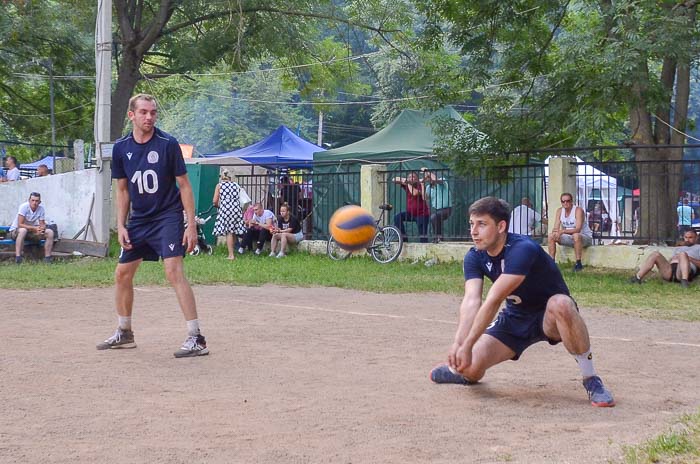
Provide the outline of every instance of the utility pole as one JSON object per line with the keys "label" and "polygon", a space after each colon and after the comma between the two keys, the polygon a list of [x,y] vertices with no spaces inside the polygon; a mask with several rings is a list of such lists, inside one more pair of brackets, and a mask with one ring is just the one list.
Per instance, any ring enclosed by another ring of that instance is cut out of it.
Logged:
{"label": "utility pole", "polygon": [[323,112],[319,111],[318,127],[317,140],[317,145],[322,148],[323,128]]}
{"label": "utility pole", "polygon": [[112,147],[110,136],[111,86],[112,30],[112,0],[102,0],[98,2],[96,37],[96,98],[94,135],[96,144],[96,150],[95,155],[98,161],[98,173],[96,183],[96,204],[95,212],[96,234],[99,241],[105,243],[109,242],[112,209],[111,204],[111,165]]}
{"label": "utility pole", "polygon": [[55,154],[56,136],[55,118],[54,95],[53,65],[52,61],[50,58],[46,60],[47,62],[47,69],[49,73],[50,101],[50,111],[51,133],[51,137],[52,145],[51,149],[52,161],[52,171],[55,175],[56,171],[56,158]]}

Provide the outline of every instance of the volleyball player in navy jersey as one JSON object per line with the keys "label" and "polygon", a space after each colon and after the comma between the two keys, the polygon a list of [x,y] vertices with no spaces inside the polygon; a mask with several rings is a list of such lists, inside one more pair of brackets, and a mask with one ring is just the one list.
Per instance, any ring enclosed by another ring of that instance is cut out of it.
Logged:
{"label": "volleyball player in navy jersey", "polygon": [[[546,341],[553,345],[562,342],[567,350],[576,360],[583,376],[583,383],[593,406],[610,407],[615,405],[614,399],[597,375],[593,366],[588,330],[558,268],[542,247],[528,237],[507,233],[510,209],[507,203],[494,197],[485,197],[473,203],[469,210],[471,234],[475,245],[466,255],[464,261],[465,293],[460,308],[459,322],[454,341],[448,352],[448,363],[438,366],[431,371],[430,378],[434,383],[453,383],[466,385],[479,381],[490,367],[508,360],[517,360],[527,347],[537,342]],[[482,296],[484,277],[494,282],[482,302]],[[501,305],[505,301],[505,307],[494,321]]]}
{"label": "volleyball player in navy jersey", "polygon": [[[209,354],[204,336],[200,332],[195,299],[191,287],[184,274],[183,257],[197,242],[194,207],[194,197],[179,144],[175,138],[155,127],[157,116],[157,105],[154,97],[146,94],[138,94],[129,100],[128,115],[133,127],[130,133],[116,142],[113,149],[112,177],[117,180],[116,194],[118,239],[121,249],[119,260],[115,273],[116,309],[118,316],[118,328],[112,336],[96,346],[98,350],[129,348],[135,348],[134,336],[131,325],[134,295],[133,278],[142,260],[157,261],[162,258],[166,276],[175,290],[179,305],[187,322],[188,334],[181,348],[174,353],[175,357],[191,357]],[[187,218],[187,228],[183,223],[183,208]],[[131,206],[131,213],[127,221],[127,215]]]}

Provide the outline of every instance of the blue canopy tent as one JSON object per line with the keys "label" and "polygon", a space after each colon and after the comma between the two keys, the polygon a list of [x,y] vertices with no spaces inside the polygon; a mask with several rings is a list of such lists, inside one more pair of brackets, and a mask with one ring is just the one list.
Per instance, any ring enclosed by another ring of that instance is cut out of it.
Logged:
{"label": "blue canopy tent", "polygon": [[264,139],[249,146],[228,152],[203,155],[207,158],[228,157],[234,157],[242,159],[252,164],[280,168],[311,168],[313,164],[313,153],[325,150],[297,136],[287,126],[281,125],[274,132]]}
{"label": "blue canopy tent", "polygon": [[[52,173],[54,170],[53,163],[53,159],[54,159],[52,155],[49,155],[41,159],[30,163],[23,163],[19,166],[20,170],[36,170],[40,164],[45,164],[48,168]],[[56,156],[55,159],[62,159],[65,157]]]}

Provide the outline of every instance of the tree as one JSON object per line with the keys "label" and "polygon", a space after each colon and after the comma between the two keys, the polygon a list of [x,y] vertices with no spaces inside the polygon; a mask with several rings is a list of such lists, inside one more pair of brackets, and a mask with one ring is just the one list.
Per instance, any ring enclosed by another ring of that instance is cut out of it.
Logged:
{"label": "tree", "polygon": [[[51,144],[50,105],[50,75],[59,76],[53,78],[57,143],[66,144],[76,138],[92,139],[93,106],[84,102],[92,100],[94,93],[94,56],[92,52],[94,17],[92,22],[70,21],[65,19],[75,16],[73,12],[77,1],[34,0],[25,2],[1,2],[0,7],[0,131],[7,139],[44,144]],[[40,155],[34,150],[25,150],[24,156],[20,155],[23,160]],[[88,76],[84,80],[76,76]],[[13,154],[19,153],[13,149]]]}
{"label": "tree", "polygon": [[[268,57],[277,57],[290,64],[307,63],[318,55],[322,56],[327,43],[319,37],[317,24],[323,21],[356,27],[343,10],[324,0],[308,2],[303,0],[265,1],[241,0],[223,3],[200,0],[184,2],[176,0],[147,0],[136,2],[125,0],[114,0],[118,25],[117,82],[112,97],[111,124],[111,137],[115,138],[121,135],[129,97],[143,78],[157,78],[164,74],[181,73],[210,67],[222,58],[235,69],[245,70],[250,63]],[[313,94],[319,89],[328,89],[324,81],[317,83],[310,79],[302,83],[301,94]],[[357,26],[386,35],[396,31],[384,25],[375,26],[368,23]],[[300,76],[315,74],[306,70]]]}
{"label": "tree", "polygon": [[[249,145],[268,135],[282,123],[294,130],[300,126],[307,139],[313,140],[314,133],[310,129],[316,122],[304,116],[299,106],[294,105],[299,92],[283,90],[279,73],[266,71],[256,64],[247,73],[232,73],[228,65],[223,63],[211,70],[211,75],[199,77],[195,82],[176,77],[165,79],[154,84],[156,92],[161,96],[160,126],[177,136],[181,142],[193,144],[200,153],[216,153]],[[254,96],[253,101],[248,96]]]}
{"label": "tree", "polygon": [[[561,147],[587,145],[624,140],[633,150],[637,161],[655,161],[638,170],[643,205],[649,206],[642,216],[642,234],[655,240],[667,240],[675,236],[675,207],[680,179],[677,166],[666,162],[682,159],[682,150],[668,147],[644,148],[648,145],[670,145],[683,143],[687,123],[690,68],[698,54],[698,32],[695,17],[696,1],[607,0],[591,1],[579,0],[557,1],[471,2],[467,4],[454,0],[416,0],[417,7],[426,15],[422,44],[425,49],[442,49],[444,42],[460,48],[460,67],[437,69],[452,89],[439,95],[447,100],[461,92],[476,90],[480,93],[479,129],[488,135],[489,151],[475,151],[475,159],[481,161],[495,151],[515,151],[554,146]],[[417,82],[427,89],[428,74]]]}

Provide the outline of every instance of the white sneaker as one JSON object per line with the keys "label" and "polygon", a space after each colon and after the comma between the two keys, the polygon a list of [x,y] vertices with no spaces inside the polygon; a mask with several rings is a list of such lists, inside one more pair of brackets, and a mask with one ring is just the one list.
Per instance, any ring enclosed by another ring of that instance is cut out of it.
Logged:
{"label": "white sneaker", "polygon": [[244,250],[245,251],[243,247],[239,247],[238,252],[240,254],[244,254]]}
{"label": "white sneaker", "polygon": [[261,249],[256,249],[255,251],[255,255],[260,255],[262,251]]}
{"label": "white sneaker", "polygon": [[275,257],[276,255],[274,251],[271,251],[269,255],[267,256],[271,257]]}
{"label": "white sneaker", "polygon": [[287,255],[285,253],[281,252],[279,252],[276,256],[276,258],[283,258]]}

